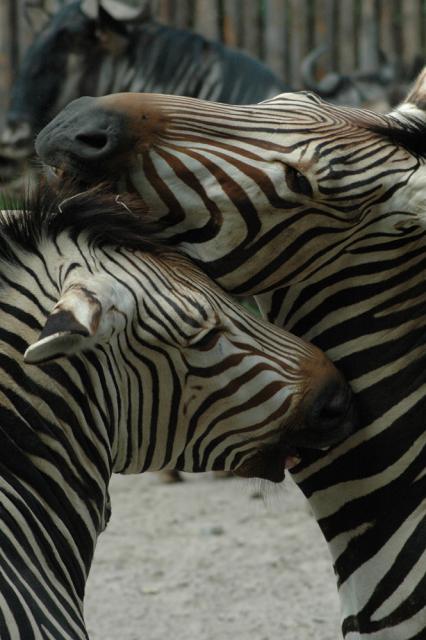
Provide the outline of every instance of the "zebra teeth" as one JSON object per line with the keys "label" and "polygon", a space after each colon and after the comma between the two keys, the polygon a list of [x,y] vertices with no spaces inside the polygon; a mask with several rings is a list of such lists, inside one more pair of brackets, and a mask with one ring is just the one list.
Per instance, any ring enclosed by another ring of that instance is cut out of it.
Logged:
{"label": "zebra teeth", "polygon": [[50,186],[55,186],[58,182],[58,181],[63,179],[65,175],[65,171],[64,170],[52,165],[45,165],[44,170],[45,170],[45,174],[47,181]]}
{"label": "zebra teeth", "polygon": [[285,469],[292,469],[298,465],[301,461],[301,457],[298,455],[290,455],[285,458]]}
{"label": "zebra teeth", "polygon": [[51,169],[55,176],[59,178],[63,178],[65,173],[64,170],[58,167],[52,166]]}
{"label": "zebra teeth", "polygon": [[285,470],[292,469],[298,465],[301,461],[301,456],[299,450],[282,442],[267,445],[258,451],[241,465],[236,469],[233,470],[236,476],[253,478],[254,477],[262,478],[277,483],[283,481],[285,476]]}

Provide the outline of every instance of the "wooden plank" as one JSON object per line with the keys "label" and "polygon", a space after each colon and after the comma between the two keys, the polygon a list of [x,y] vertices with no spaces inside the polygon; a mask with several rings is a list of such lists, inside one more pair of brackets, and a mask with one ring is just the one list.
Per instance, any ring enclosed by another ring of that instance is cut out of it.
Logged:
{"label": "wooden plank", "polygon": [[192,23],[192,13],[190,4],[190,0],[179,0],[179,2],[174,2],[175,6],[173,19],[173,23],[175,27],[186,29],[190,27]]}
{"label": "wooden plank", "polygon": [[425,0],[421,1],[421,15],[419,19],[420,25],[421,50],[424,57],[426,54],[426,4]]}
{"label": "wooden plank", "polygon": [[242,48],[252,55],[258,58],[260,55],[260,26],[259,13],[260,9],[258,0],[250,0],[250,2],[244,4],[244,9],[241,17],[243,26],[242,37]]}
{"label": "wooden plank", "polygon": [[362,0],[361,5],[359,44],[359,69],[363,71],[369,71],[376,70],[379,65],[379,32],[377,16],[377,3],[373,0]]}
{"label": "wooden plank", "polygon": [[327,67],[330,68],[332,63],[334,64],[334,59],[332,62],[332,52],[334,48],[336,26],[335,19],[335,13],[336,9],[335,0],[316,0],[315,3],[314,26],[314,40],[315,46],[328,46],[328,55],[323,57],[325,61],[327,58]]}
{"label": "wooden plank", "polygon": [[280,77],[284,79],[285,65],[285,59],[286,47],[285,49],[287,15],[286,6],[281,0],[265,0],[265,34],[264,41],[265,45],[264,49],[265,53],[264,58],[267,65]]}
{"label": "wooden plank", "polygon": [[155,17],[161,22],[165,24],[169,24],[173,23],[174,6],[172,0],[157,0],[155,7]]}
{"label": "wooden plank", "polygon": [[353,72],[355,65],[355,49],[354,45],[355,33],[355,25],[354,21],[355,9],[355,5],[354,0],[340,0],[338,7],[338,25],[337,29],[338,47],[338,67],[339,71],[345,74]]}
{"label": "wooden plank", "polygon": [[388,0],[391,4],[392,17],[391,28],[391,36],[395,53],[394,65],[395,64],[398,76],[401,74],[402,66],[403,49],[402,28],[402,0]]}
{"label": "wooden plank", "polygon": [[11,82],[12,82],[12,69],[11,50],[12,46],[11,3],[15,0],[3,0],[0,4],[0,127],[2,128],[4,124],[4,118],[6,110],[8,106]]}
{"label": "wooden plank", "polygon": [[289,0],[289,7],[290,35],[290,69],[290,76],[288,80],[292,87],[296,89],[302,88],[301,69],[301,63],[303,59],[308,52],[308,5],[307,0]]}
{"label": "wooden plank", "polygon": [[398,55],[396,48],[396,43],[393,34],[393,28],[394,16],[392,3],[387,0],[382,0],[380,4],[379,27],[379,42],[380,48],[388,61],[394,64]]}
{"label": "wooden plank", "polygon": [[196,0],[195,4],[194,21],[194,30],[208,38],[214,40],[220,39],[220,35],[218,11],[218,3],[214,0]]}
{"label": "wooden plank", "polygon": [[403,60],[405,69],[410,71],[413,66],[416,59],[422,54],[421,33],[422,0],[404,0],[401,7],[402,13]]}
{"label": "wooden plank", "polygon": [[223,32],[222,34],[223,42],[229,46],[235,47],[239,47],[242,45],[243,35],[243,31],[242,27],[243,25],[241,17],[243,10],[242,0],[223,0]]}
{"label": "wooden plank", "polygon": [[314,27],[314,44],[316,48],[323,47],[327,48],[318,60],[315,66],[317,71],[316,75],[318,79],[338,66],[337,55],[338,48],[337,29],[337,6],[335,0],[315,0]]}

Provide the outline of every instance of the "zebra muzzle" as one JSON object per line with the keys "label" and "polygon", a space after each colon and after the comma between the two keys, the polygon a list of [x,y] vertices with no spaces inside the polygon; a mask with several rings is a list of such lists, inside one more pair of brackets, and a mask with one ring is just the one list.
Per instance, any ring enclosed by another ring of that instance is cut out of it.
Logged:
{"label": "zebra muzzle", "polygon": [[298,465],[301,461],[301,456],[299,450],[284,443],[278,443],[274,445],[269,445],[256,453],[236,469],[234,471],[235,475],[247,478],[262,478],[276,483],[284,481],[285,471],[292,469]]}
{"label": "zebra muzzle", "polygon": [[326,455],[327,451],[342,441],[354,431],[358,422],[351,389],[337,371],[333,370],[331,374],[315,392],[311,393],[302,415],[291,424],[282,429],[279,440],[265,445],[247,459],[234,471],[236,475],[244,477],[256,477],[265,479],[275,482],[281,482],[285,476],[285,470],[292,470],[300,464],[322,455]]}

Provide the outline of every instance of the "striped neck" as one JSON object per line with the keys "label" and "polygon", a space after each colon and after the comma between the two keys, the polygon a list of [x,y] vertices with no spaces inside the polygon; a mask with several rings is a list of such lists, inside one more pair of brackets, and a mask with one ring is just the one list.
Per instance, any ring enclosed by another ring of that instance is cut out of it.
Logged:
{"label": "striped neck", "polygon": [[[66,368],[57,364],[47,365],[41,375],[33,375],[17,361],[2,355],[2,371],[9,381],[2,384],[0,444],[4,462],[0,476],[0,500],[2,516],[1,592],[9,604],[3,611],[5,628],[12,632],[16,628],[16,638],[32,637],[33,629],[43,629],[51,638],[87,639],[83,616],[83,600],[86,582],[98,535],[105,528],[109,513],[108,484],[111,473],[111,450],[108,438],[108,419],[102,407],[103,401],[79,360]],[[36,404],[29,402],[30,397],[39,398]],[[71,396],[65,392],[70,387],[74,391]]]}
{"label": "striped neck", "polygon": [[311,340],[327,352],[356,390],[360,419],[359,431],[327,455],[312,457],[294,478],[309,500],[332,553],[341,598],[345,638],[351,639],[384,637],[401,640],[414,637],[409,630],[424,627],[424,572],[421,555],[424,545],[424,510],[426,450],[425,420],[426,410],[426,300],[424,290],[426,263],[423,232],[418,228],[397,238],[391,238],[379,245],[374,240],[361,251],[353,253],[351,264],[345,259],[340,267],[333,265],[333,273],[318,277],[314,283],[297,285],[259,298],[270,319]]}

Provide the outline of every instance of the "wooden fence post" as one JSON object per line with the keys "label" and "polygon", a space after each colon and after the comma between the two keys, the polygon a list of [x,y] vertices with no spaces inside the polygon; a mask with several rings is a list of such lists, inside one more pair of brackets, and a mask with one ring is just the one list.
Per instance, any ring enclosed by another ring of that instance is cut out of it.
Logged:
{"label": "wooden fence post", "polygon": [[403,52],[404,69],[409,70],[416,59],[423,54],[422,48],[421,37],[422,4],[421,0],[405,0],[402,4],[402,14],[403,46]]}
{"label": "wooden fence post", "polygon": [[196,0],[195,6],[194,25],[194,30],[208,38],[214,40],[221,40],[220,36],[218,12],[218,3],[214,0]]}
{"label": "wooden fence post", "polygon": [[279,77],[285,79],[286,55],[288,47],[288,19],[287,4],[281,0],[266,0],[265,5],[265,51],[264,60]]}
{"label": "wooden fence post", "polygon": [[244,10],[241,17],[243,25],[242,38],[242,48],[255,57],[259,57],[260,30],[259,17],[259,4],[257,0],[250,0],[250,2],[244,2]]}
{"label": "wooden fence post", "polygon": [[378,6],[376,0],[364,0],[361,4],[360,29],[359,38],[359,68],[363,71],[372,71],[378,68],[379,64],[379,29],[377,8]]}
{"label": "wooden fence post", "polygon": [[290,0],[290,13],[289,17],[290,23],[290,76],[290,85],[296,90],[302,88],[301,69],[301,62],[307,51],[308,24],[307,19],[308,13],[307,0]]}
{"label": "wooden fence post", "polygon": [[340,0],[338,16],[338,28],[337,26],[338,40],[339,71],[345,74],[351,72],[355,67],[355,26],[354,22],[355,16],[355,9],[354,0]]}
{"label": "wooden fence post", "polygon": [[11,27],[14,21],[13,14],[13,4],[14,0],[3,0],[0,3],[0,126],[2,127],[4,123],[4,117],[9,101],[10,89],[12,82],[12,76],[14,65],[12,58],[13,42],[14,33]]}
{"label": "wooden fence post", "polygon": [[223,0],[223,40],[226,45],[233,47],[241,47],[243,38],[243,23],[242,16],[244,9],[243,4],[243,0]]}

